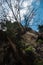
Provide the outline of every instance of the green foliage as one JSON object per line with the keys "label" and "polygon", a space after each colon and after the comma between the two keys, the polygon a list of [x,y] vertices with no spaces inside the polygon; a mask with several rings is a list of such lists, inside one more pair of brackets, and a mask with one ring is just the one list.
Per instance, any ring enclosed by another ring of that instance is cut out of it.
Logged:
{"label": "green foliage", "polygon": [[34,65],[43,65],[43,62],[41,58],[36,54],[35,56],[36,58],[34,62]]}
{"label": "green foliage", "polygon": [[35,49],[35,48],[32,47],[34,46],[29,46],[29,47],[24,50],[27,51],[33,51],[34,53]]}
{"label": "green foliage", "polygon": [[9,21],[6,22],[7,32],[6,30],[7,35],[14,38],[18,33],[18,29],[17,31],[18,25],[17,27],[15,23],[12,23]]}
{"label": "green foliage", "polygon": [[35,64],[38,65],[43,65],[43,62],[41,61],[39,61]]}
{"label": "green foliage", "polygon": [[[7,35],[11,38],[13,42],[15,42],[17,47],[20,48],[24,47],[23,46],[23,44],[21,40],[21,34],[20,36],[21,29],[18,24],[18,22],[11,23],[9,20],[9,22],[7,21],[6,25],[7,29],[6,34],[7,32]],[[20,23],[19,24],[22,26]]]}
{"label": "green foliage", "polygon": [[42,44],[43,42],[43,40],[39,39],[38,42],[38,44]]}

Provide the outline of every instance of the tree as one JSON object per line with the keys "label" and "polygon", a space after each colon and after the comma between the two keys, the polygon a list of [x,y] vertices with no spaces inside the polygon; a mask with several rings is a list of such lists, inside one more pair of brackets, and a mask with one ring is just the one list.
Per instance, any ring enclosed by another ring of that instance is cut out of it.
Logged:
{"label": "tree", "polygon": [[[4,19],[2,18],[1,23],[2,21],[7,21],[8,19],[9,21],[14,21],[15,20],[16,22],[18,22],[18,24],[20,28],[24,29],[20,25],[19,23],[21,22],[21,16],[20,16],[20,0],[13,0],[13,1],[12,0],[9,0],[9,1],[8,0],[3,0],[3,2],[1,1],[2,10],[4,14],[3,14]],[[10,17],[8,11],[11,11],[12,12],[12,17]],[[7,7],[6,6],[3,6],[4,3],[6,3],[7,4]],[[21,5],[23,1],[21,1]],[[14,4],[14,3],[16,3]],[[13,2],[13,3],[12,3]],[[8,7],[8,8],[7,8]],[[6,11],[7,11],[7,12]]]}
{"label": "tree", "polygon": [[[20,9],[19,2],[20,4],[19,0],[12,0],[14,1],[11,0],[7,1],[9,0],[5,0],[5,1],[7,4],[12,13],[15,20],[19,22],[21,21],[20,13]],[[13,4],[11,3],[14,2]],[[15,3],[15,4],[14,5],[14,3]]]}
{"label": "tree", "polygon": [[40,33],[42,33],[43,31],[43,25],[39,25],[38,28]]}

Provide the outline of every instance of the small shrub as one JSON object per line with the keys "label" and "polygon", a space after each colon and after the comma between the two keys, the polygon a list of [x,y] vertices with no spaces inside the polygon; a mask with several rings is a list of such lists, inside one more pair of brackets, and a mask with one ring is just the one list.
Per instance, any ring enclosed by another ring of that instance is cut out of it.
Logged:
{"label": "small shrub", "polygon": [[24,50],[27,51],[33,51],[34,53],[35,49],[35,48],[32,47],[34,46],[29,46],[29,47]]}
{"label": "small shrub", "polygon": [[43,43],[43,40],[39,39],[38,41],[39,43]]}

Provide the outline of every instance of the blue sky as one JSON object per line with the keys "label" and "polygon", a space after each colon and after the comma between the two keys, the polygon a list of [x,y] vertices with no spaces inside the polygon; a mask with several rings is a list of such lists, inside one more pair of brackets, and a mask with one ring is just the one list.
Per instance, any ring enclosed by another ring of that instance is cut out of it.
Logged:
{"label": "blue sky", "polygon": [[40,17],[43,21],[43,0],[40,0]]}
{"label": "blue sky", "polygon": [[[31,28],[37,31],[38,31],[38,26],[36,24],[40,25],[38,24],[42,25],[43,23],[43,0],[40,0],[40,2],[38,12],[36,16],[34,17],[36,18],[33,20],[37,22],[33,23],[33,27],[32,25]],[[36,4],[35,7],[37,7]]]}

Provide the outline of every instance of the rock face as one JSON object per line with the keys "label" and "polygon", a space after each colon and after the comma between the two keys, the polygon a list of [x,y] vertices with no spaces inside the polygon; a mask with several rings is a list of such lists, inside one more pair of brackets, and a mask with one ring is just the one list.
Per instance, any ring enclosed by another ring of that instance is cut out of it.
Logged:
{"label": "rock face", "polygon": [[43,43],[38,45],[37,46],[36,51],[39,55],[39,57],[43,59]]}
{"label": "rock face", "polygon": [[23,35],[24,41],[26,44],[27,45],[36,45],[36,40],[38,36],[37,34],[33,33],[32,33],[28,31],[29,32],[27,32]]}
{"label": "rock face", "polygon": [[[43,34],[41,33],[32,32],[31,30],[31,32],[29,31],[27,32],[22,36],[23,38],[23,40],[26,46],[32,45],[36,50],[36,54],[38,54],[40,58],[42,58],[43,60]],[[39,39],[39,43],[38,41]],[[40,40],[41,40],[41,41],[40,42]]]}
{"label": "rock face", "polygon": [[[43,60],[43,42],[40,45],[39,42],[36,41],[38,37],[38,33],[32,30],[26,31],[27,32],[19,30],[21,32],[24,32],[20,34],[24,34],[20,36],[23,38],[20,40],[22,43],[25,43],[25,46],[33,46],[33,50],[35,48],[35,52],[33,53],[33,52],[29,51],[29,52],[25,52],[24,48],[23,50],[22,49],[17,48],[17,46],[15,46],[15,43],[14,44],[11,42],[12,40],[10,41],[10,44],[9,43],[8,39],[8,40],[5,32],[0,31],[0,65],[4,65],[7,64],[7,65],[33,65],[33,63],[35,59],[34,53],[39,56]],[[17,48],[16,50],[16,52],[14,51],[15,50],[15,48]],[[10,44],[13,44],[13,47]],[[17,30],[19,29],[18,27]],[[14,39],[13,41],[15,41]],[[14,48],[14,47],[16,47]],[[16,28],[15,28],[16,29]],[[17,31],[18,32],[18,31]],[[15,32],[16,33],[16,32]],[[25,33],[24,33],[25,32]],[[18,42],[17,42],[18,43]]]}

